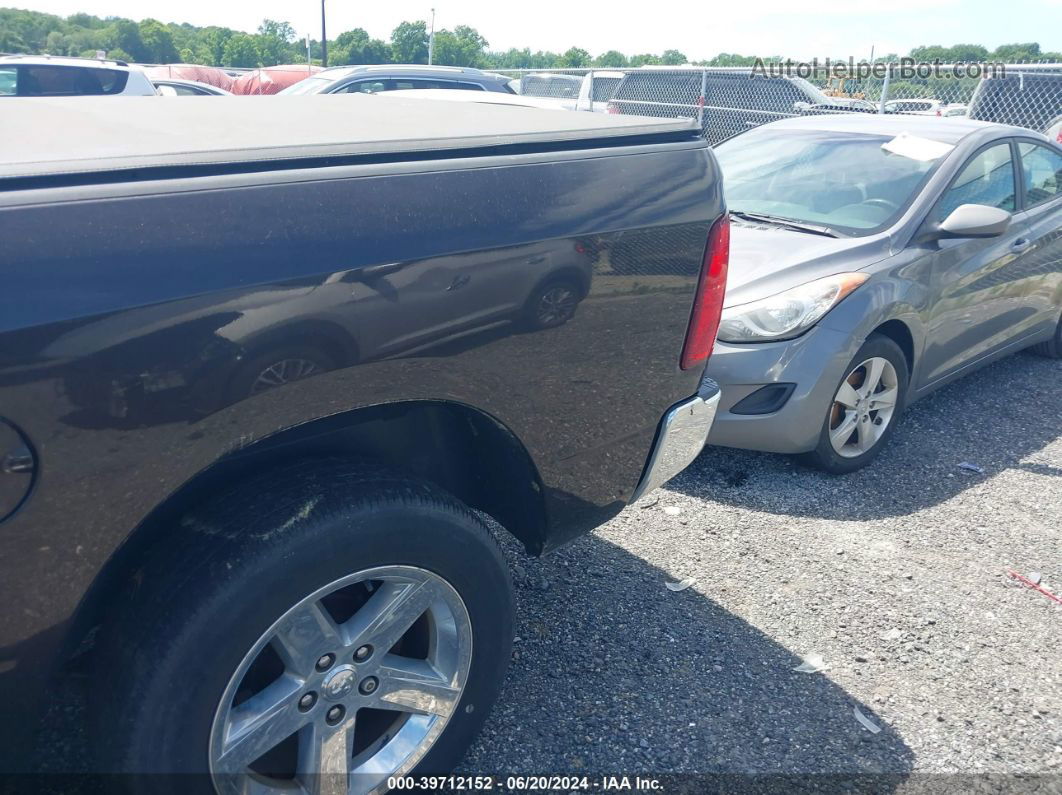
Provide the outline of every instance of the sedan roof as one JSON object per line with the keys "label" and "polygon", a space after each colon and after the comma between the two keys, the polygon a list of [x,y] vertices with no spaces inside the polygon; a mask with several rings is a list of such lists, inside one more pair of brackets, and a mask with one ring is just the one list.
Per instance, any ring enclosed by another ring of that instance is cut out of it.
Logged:
{"label": "sedan roof", "polygon": [[874,135],[895,136],[905,132],[945,143],[955,144],[970,135],[995,129],[1010,134],[1030,134],[1028,130],[964,118],[895,114],[843,113],[830,113],[789,118],[777,121],[765,126],[769,130],[789,129],[808,130]]}

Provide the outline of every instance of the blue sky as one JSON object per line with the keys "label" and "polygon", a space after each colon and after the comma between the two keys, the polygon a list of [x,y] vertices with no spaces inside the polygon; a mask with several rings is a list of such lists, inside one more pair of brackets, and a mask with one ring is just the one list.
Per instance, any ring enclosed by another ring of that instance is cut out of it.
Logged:
{"label": "blue sky", "polygon": [[[436,0],[436,26],[471,25],[487,38],[492,49],[523,47],[561,51],[579,45],[596,54],[611,48],[630,54],[676,48],[692,59],[708,58],[720,52],[787,55],[794,58],[868,56],[873,45],[878,53],[905,52],[921,44],[979,43],[991,48],[1004,43],[1039,41],[1044,51],[1062,51],[1062,0],[1013,0],[1003,3],[980,0],[889,0],[873,3],[819,1],[802,5],[786,0],[728,3],[717,0],[673,0],[669,3],[625,3],[588,0],[534,0],[530,2],[499,2],[495,0]],[[290,21],[300,33],[319,33],[320,0],[179,0],[39,0],[35,3],[9,0],[4,4],[65,15],[82,11],[102,16],[113,15],[253,30],[264,17]],[[428,19],[433,1],[376,3],[366,0],[327,0],[330,37],[352,27],[362,27],[384,40],[401,20]]]}

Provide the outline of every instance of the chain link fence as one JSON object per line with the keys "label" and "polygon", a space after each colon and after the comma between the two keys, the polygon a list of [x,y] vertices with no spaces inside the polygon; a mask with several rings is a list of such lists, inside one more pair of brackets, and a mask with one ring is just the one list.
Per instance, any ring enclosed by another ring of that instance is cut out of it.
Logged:
{"label": "chain link fence", "polygon": [[710,143],[717,143],[750,128],[783,118],[813,114],[847,112],[930,115],[947,118],[966,117],[1024,127],[1062,139],[1062,64],[984,65],[968,64],[919,66],[912,64],[879,65],[878,73],[859,77],[839,77],[824,67],[794,68],[786,75],[766,64],[762,67],[645,67],[634,69],[496,70],[513,78],[520,94],[553,98],[574,109],[662,117],[696,118]]}

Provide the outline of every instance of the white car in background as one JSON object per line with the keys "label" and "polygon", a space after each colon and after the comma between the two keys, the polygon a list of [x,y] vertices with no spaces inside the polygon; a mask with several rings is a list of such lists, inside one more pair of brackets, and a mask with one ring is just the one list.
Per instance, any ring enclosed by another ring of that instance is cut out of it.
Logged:
{"label": "white car in background", "polygon": [[898,113],[924,115],[937,115],[937,111],[943,105],[940,101],[933,99],[920,99],[900,99],[887,101],[884,107],[886,113]]}
{"label": "white car in background", "polygon": [[965,117],[967,112],[967,106],[963,104],[950,104],[935,99],[922,98],[900,99],[885,102],[885,113],[924,115],[942,117]]}
{"label": "white car in background", "polygon": [[151,81],[160,96],[231,96],[232,93],[222,88],[198,81],[174,78],[152,78]]}
{"label": "white car in background", "polygon": [[76,58],[42,55],[14,55],[0,57],[0,96],[39,97],[51,96],[156,95],[156,90],[143,71],[123,61]]}
{"label": "white car in background", "polygon": [[592,70],[583,76],[554,73],[530,73],[519,80],[517,90],[520,95],[545,99],[557,104],[564,109],[606,113],[608,103],[625,74],[621,71],[611,70]]}

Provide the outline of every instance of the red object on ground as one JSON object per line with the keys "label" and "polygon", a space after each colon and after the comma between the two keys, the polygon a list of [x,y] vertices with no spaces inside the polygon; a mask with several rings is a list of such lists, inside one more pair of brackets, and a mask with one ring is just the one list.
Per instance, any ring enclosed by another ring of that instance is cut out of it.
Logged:
{"label": "red object on ground", "polygon": [[230,91],[232,90],[233,78],[221,69],[216,67],[186,64],[172,64],[159,66],[145,67],[144,70],[150,79],[158,79],[169,78],[196,81]]}
{"label": "red object on ground", "polygon": [[1036,583],[1013,570],[1008,569],[1007,572],[1010,577],[1017,580],[1026,586],[1039,592],[1058,603],[1062,604],[1062,599],[1045,588]]}
{"label": "red object on ground", "polygon": [[303,65],[279,65],[249,71],[241,75],[233,81],[230,91],[235,94],[246,95],[267,95],[274,94],[322,70],[322,67]]}

